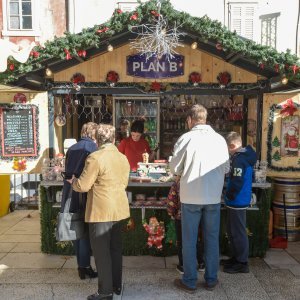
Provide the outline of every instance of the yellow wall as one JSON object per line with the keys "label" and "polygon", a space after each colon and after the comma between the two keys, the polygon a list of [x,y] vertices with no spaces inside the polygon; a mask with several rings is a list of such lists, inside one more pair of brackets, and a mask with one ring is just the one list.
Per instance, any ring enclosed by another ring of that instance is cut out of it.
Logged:
{"label": "yellow wall", "polygon": [[6,215],[8,212],[10,201],[10,176],[8,175],[0,175],[0,192],[1,190],[0,197],[0,217]]}
{"label": "yellow wall", "polygon": [[[27,160],[27,169],[22,173],[40,173],[41,171],[42,161],[44,157],[48,157],[49,153],[49,136],[48,113],[48,96],[47,92],[37,92],[24,89],[17,88],[11,87],[6,87],[0,86],[0,104],[13,103],[13,98],[16,93],[20,92],[26,95],[28,104],[33,104],[37,105],[39,109],[38,122],[38,130],[39,134],[38,138],[40,146],[39,156],[33,160]],[[12,160],[4,160],[0,159],[0,174],[8,174],[21,173],[12,169]]]}
{"label": "yellow wall", "polygon": [[[280,94],[265,94],[264,97],[263,109],[262,132],[262,160],[267,160],[267,143],[268,125],[269,109],[271,105],[284,103],[288,99],[292,98],[295,103],[300,103],[300,98],[299,94],[295,93],[284,93]],[[272,161],[272,165],[280,167],[296,167],[300,168],[300,165],[296,165],[300,157],[281,157],[281,161]],[[276,135],[280,140],[281,132],[281,121],[280,110],[275,110],[274,116],[274,120],[272,142]],[[279,177],[300,178],[300,172],[281,172],[269,170],[268,172],[268,176]],[[299,108],[294,115],[300,115],[300,111]],[[275,152],[274,146],[272,154]]]}
{"label": "yellow wall", "polygon": [[[126,56],[137,53],[131,49],[129,44],[114,49],[114,51],[99,55],[87,61],[65,70],[54,74],[54,81],[68,82],[75,73],[79,72],[83,74],[87,82],[105,82],[107,73],[112,70],[117,72],[120,77],[120,82],[138,82],[153,81],[153,79],[147,79],[129,76],[126,73]],[[173,82],[184,83],[188,82],[188,77],[191,72],[196,71],[202,74],[202,82],[207,83],[217,83],[217,75],[221,72],[227,71],[231,74],[233,83],[252,83],[257,81],[257,75],[236,67],[206,53],[199,50],[194,50],[189,46],[185,45],[184,49],[181,47],[176,50],[179,54],[184,55],[184,75],[177,77],[165,79],[159,79],[160,82]]]}

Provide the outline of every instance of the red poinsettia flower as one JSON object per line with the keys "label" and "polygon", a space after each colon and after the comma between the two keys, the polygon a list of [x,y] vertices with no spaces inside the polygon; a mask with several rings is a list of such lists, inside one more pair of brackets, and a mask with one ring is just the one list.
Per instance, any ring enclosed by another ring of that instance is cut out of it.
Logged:
{"label": "red poinsettia flower", "polygon": [[225,85],[225,86],[229,84],[231,81],[231,77],[230,73],[226,72],[220,72],[218,76],[217,75],[217,79],[220,85]]}
{"label": "red poinsettia flower", "polygon": [[138,18],[138,13],[135,12],[132,16],[131,14],[130,20],[137,20]]}
{"label": "red poinsettia flower", "polygon": [[78,56],[82,57],[86,57],[86,50],[78,50],[77,52]]}
{"label": "red poinsettia flower", "polygon": [[70,81],[75,84],[84,83],[85,81],[85,76],[83,74],[79,73],[75,73],[72,77]]}
{"label": "red poinsettia flower", "polygon": [[66,55],[66,60],[68,60],[72,59],[72,57],[68,49],[65,48],[64,51]]}
{"label": "red poinsettia flower", "polygon": [[160,91],[162,87],[160,83],[155,81],[156,82],[152,82],[151,86],[151,90],[158,92],[160,92]]}
{"label": "red poinsettia flower", "polygon": [[98,28],[97,33],[104,33],[108,31],[110,29],[107,27],[103,27],[105,28],[99,29]]}
{"label": "red poinsettia flower", "polygon": [[189,82],[193,84],[197,84],[202,81],[201,74],[197,72],[192,72],[189,76]]}
{"label": "red poinsettia flower", "polygon": [[287,99],[285,104],[282,105],[282,109],[283,108],[280,112],[280,113],[283,117],[292,116],[293,116],[293,115],[297,110],[297,108],[294,103],[292,99]]}
{"label": "red poinsettia flower", "polygon": [[119,80],[119,74],[117,72],[113,71],[109,71],[107,74],[106,79],[107,82],[112,83],[117,83]]}

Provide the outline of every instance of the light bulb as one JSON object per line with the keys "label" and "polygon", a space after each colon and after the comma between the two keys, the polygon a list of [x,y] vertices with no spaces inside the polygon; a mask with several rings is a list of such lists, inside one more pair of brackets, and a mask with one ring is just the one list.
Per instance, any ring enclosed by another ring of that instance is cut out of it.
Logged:
{"label": "light bulb", "polygon": [[112,52],[114,49],[112,45],[110,43],[107,47],[107,51]]}
{"label": "light bulb", "polygon": [[191,45],[192,50],[193,49],[197,49],[198,45],[197,42],[193,42]]}
{"label": "light bulb", "polygon": [[282,80],[281,78],[281,83],[285,85],[288,83],[288,79],[285,74],[284,76],[283,74]]}
{"label": "light bulb", "polygon": [[46,76],[51,77],[53,73],[52,72],[50,68],[46,68],[45,72]]}

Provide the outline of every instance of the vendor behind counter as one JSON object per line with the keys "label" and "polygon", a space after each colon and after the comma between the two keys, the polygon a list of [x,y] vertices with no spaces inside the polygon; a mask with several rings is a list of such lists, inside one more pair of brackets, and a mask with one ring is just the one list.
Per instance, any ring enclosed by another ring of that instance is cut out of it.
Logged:
{"label": "vendor behind counter", "polygon": [[131,126],[131,132],[128,138],[122,140],[118,147],[119,151],[124,154],[127,158],[129,162],[131,170],[135,172],[138,166],[138,162],[143,162],[143,153],[147,152],[149,155],[149,161],[153,161],[155,155],[155,151],[151,151],[149,144],[143,137],[144,129],[144,121],[140,120],[135,120]]}

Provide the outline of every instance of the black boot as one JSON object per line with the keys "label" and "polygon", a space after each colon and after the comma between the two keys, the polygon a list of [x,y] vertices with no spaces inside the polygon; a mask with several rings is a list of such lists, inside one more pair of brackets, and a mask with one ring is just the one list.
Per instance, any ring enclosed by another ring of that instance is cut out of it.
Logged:
{"label": "black boot", "polygon": [[96,278],[98,275],[98,273],[93,270],[91,266],[87,267],[84,268],[80,267],[78,268],[78,272],[80,279],[85,280],[83,279],[90,278]]}

